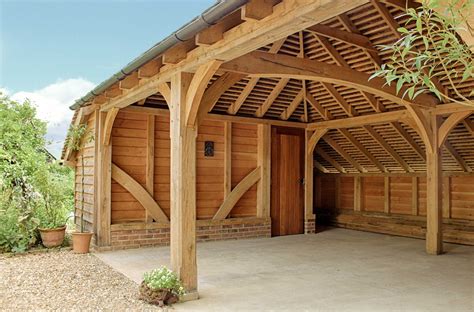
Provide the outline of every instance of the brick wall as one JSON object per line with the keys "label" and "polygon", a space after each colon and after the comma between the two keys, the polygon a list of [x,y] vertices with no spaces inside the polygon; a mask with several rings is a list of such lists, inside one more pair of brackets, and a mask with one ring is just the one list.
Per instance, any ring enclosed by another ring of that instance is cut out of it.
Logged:
{"label": "brick wall", "polygon": [[[237,239],[265,237],[271,237],[271,222],[270,218],[232,218],[223,220],[198,220],[196,226],[198,242]],[[124,224],[115,224],[111,226],[111,245],[106,247],[95,247],[95,250],[100,251],[116,250],[123,249],[169,245],[170,239],[170,230],[169,225],[154,223],[126,223]]]}
{"label": "brick wall", "polygon": [[316,224],[315,219],[305,219],[304,226],[304,233],[307,234],[314,234],[316,231]]}

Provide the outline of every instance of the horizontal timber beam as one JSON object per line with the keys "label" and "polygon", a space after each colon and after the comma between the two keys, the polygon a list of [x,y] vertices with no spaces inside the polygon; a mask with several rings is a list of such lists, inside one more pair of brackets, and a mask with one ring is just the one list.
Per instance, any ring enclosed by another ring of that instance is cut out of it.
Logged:
{"label": "horizontal timber beam", "polygon": [[[221,114],[207,113],[203,119],[206,120],[213,120],[225,122],[232,122],[250,124],[264,124],[285,127],[301,128],[304,129],[308,126],[306,123],[268,119],[252,117],[244,117],[232,115],[225,115]],[[157,108],[146,107],[136,106],[130,106],[121,110],[127,112],[150,114],[162,116],[169,116],[169,110],[165,109]]]}
{"label": "horizontal timber beam", "polygon": [[429,94],[421,94],[412,101],[402,98],[397,94],[403,94],[405,90],[403,88],[397,93],[395,85],[387,85],[385,79],[378,77],[369,80],[370,76],[369,74],[361,72],[348,68],[314,60],[306,59],[280,54],[272,54],[265,52],[255,51],[248,54],[223,64],[221,69],[237,73],[245,74],[254,77],[279,78],[291,78],[295,79],[316,81],[335,84],[349,87],[376,95],[406,107],[412,105],[427,108],[431,108],[436,106],[437,100]]}
{"label": "horizontal timber beam", "polygon": [[409,118],[408,112],[405,110],[400,110],[396,111],[386,112],[348,118],[328,120],[309,124],[307,129],[311,130],[322,129],[342,129],[346,128],[359,127],[367,125],[386,123],[398,121],[402,121]]}

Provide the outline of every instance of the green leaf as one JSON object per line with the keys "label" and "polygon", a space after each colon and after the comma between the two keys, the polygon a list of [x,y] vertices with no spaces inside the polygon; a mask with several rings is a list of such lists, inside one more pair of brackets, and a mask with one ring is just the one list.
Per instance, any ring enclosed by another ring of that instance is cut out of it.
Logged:
{"label": "green leaf", "polygon": [[407,29],[404,27],[400,27],[396,30],[399,32],[403,34],[407,34],[409,33],[408,29]]}
{"label": "green leaf", "polygon": [[422,34],[423,30],[422,24],[422,20],[421,19],[417,19],[416,24],[417,31],[421,34]]}
{"label": "green leaf", "polygon": [[397,82],[396,87],[396,93],[398,94],[402,87],[403,87],[404,81],[401,77]]}

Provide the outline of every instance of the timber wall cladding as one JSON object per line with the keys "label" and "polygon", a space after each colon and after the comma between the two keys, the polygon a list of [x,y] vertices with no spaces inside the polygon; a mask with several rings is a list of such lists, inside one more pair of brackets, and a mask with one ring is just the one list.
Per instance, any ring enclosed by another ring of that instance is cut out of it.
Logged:
{"label": "timber wall cladding", "polygon": [[[355,210],[355,176],[349,176],[325,174],[316,176],[315,181],[315,206],[316,214],[322,216],[331,216],[328,222],[337,226],[368,231],[406,236],[423,238],[426,227],[426,177],[409,175],[392,176],[388,178],[383,176],[361,176],[360,212]],[[443,219],[446,229],[444,236],[444,241],[461,243],[474,245],[474,175],[453,175],[443,177]]]}
{"label": "timber wall cladding", "polygon": [[[426,177],[400,176],[391,176],[389,180],[388,197],[388,210],[390,214],[399,215],[409,215],[426,216]],[[443,178],[443,218],[467,220],[474,220],[474,176],[451,176]],[[354,210],[354,176],[334,176],[328,175],[320,175],[315,178],[315,199],[315,209],[340,210]],[[363,176],[361,180],[361,211],[372,212],[384,212],[385,202],[385,178],[381,176]],[[338,201],[337,197],[338,191],[340,195],[340,203],[338,208],[334,203]],[[334,189],[338,179],[340,180],[339,191]],[[416,183],[415,188],[412,183]]]}
{"label": "timber wall cladding", "polygon": [[[75,177],[75,224],[80,226],[80,222],[82,193],[82,164],[81,157],[84,156],[84,212],[83,217],[86,230],[92,231],[94,220],[94,198],[95,194],[94,181],[94,167],[95,141],[90,141],[88,142],[84,142],[80,150],[75,157],[76,164]],[[87,129],[93,134],[95,130],[95,114],[92,114],[87,121]]]}
{"label": "timber wall cladding", "polygon": [[[199,126],[197,141],[197,176],[196,180],[197,214],[197,219],[211,219],[218,210],[224,199],[224,123],[215,121],[205,121]],[[112,162],[123,170],[144,187],[146,182],[147,128],[147,114],[126,112],[119,112],[115,120],[112,132]],[[154,198],[168,217],[170,216],[170,143],[169,120],[168,116],[155,116],[154,191]],[[232,124],[232,183],[233,187],[250,172],[257,167],[257,125]],[[144,221],[146,216],[145,209],[131,194],[112,179],[112,224],[133,221]],[[230,213],[230,217],[256,217],[256,187],[252,186],[242,197]],[[205,141],[214,141],[214,157],[204,157],[204,149]]]}

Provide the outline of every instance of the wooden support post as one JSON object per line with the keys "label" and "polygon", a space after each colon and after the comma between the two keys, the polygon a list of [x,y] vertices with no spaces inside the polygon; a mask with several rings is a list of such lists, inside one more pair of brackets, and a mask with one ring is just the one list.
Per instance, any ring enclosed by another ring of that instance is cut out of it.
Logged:
{"label": "wooden support post", "polygon": [[451,180],[449,176],[443,178],[443,212],[442,214],[443,218],[451,218],[451,197],[450,188]]}
{"label": "wooden support post", "polygon": [[361,179],[363,179],[359,176],[355,176],[357,177],[354,177],[354,211],[361,211],[362,201],[362,183]]}
{"label": "wooden support post", "polygon": [[[155,115],[147,115],[147,147],[146,170],[146,189],[151,196],[154,197],[154,174],[155,142]],[[152,222],[152,218],[146,210],[145,222]]]}
{"label": "wooden support post", "polygon": [[232,122],[225,122],[224,125],[224,201],[228,197],[232,190],[231,179],[231,168],[232,164],[231,162],[232,150],[231,145],[232,147]]}
{"label": "wooden support post", "polygon": [[258,124],[258,165],[261,171],[261,177],[257,185],[257,217],[270,217],[270,204],[271,196],[270,198],[271,166],[271,126],[264,124]]}
{"label": "wooden support post", "polygon": [[182,281],[186,290],[190,294],[187,299],[197,299],[197,273],[196,250],[196,144],[197,128],[186,126],[186,96],[192,77],[190,73],[176,73],[171,80],[170,130],[171,144],[171,149],[170,153],[171,163],[170,195],[171,199],[170,236],[170,256],[172,269]]}
{"label": "wooden support post", "polygon": [[389,214],[390,212],[390,177],[386,176],[385,178],[384,176],[384,213]]}
{"label": "wooden support post", "polygon": [[438,117],[433,115],[430,118],[432,142],[434,142],[432,152],[427,148],[427,222],[426,245],[426,251],[430,254],[438,254],[442,253],[442,163],[441,150],[438,145],[438,131],[440,123]]}
{"label": "wooden support post", "polygon": [[412,177],[412,215],[417,216],[419,212],[418,205],[418,177]]}
{"label": "wooden support post", "polygon": [[[316,143],[311,142],[311,139],[314,133],[313,131],[306,131],[305,134],[305,171],[304,180],[304,205],[305,213],[304,211],[305,225],[305,233],[315,233],[315,219],[316,217],[313,211],[313,194],[314,172],[314,148],[322,135],[317,139]],[[308,228],[314,226],[314,228]]]}
{"label": "wooden support post", "polygon": [[[99,159],[98,163],[99,167],[97,168],[98,172],[98,188],[97,219],[97,246],[106,246],[110,245],[110,240],[111,232],[110,234],[111,220],[111,166],[112,144],[105,145],[103,141],[100,140],[98,154]],[[102,138],[108,127],[106,121],[107,117],[107,113],[100,113],[99,132],[99,138]]]}

